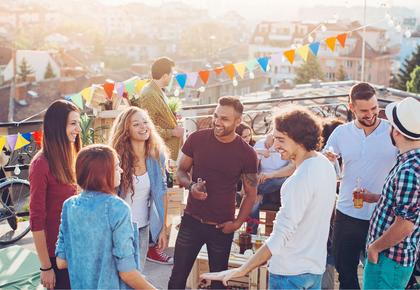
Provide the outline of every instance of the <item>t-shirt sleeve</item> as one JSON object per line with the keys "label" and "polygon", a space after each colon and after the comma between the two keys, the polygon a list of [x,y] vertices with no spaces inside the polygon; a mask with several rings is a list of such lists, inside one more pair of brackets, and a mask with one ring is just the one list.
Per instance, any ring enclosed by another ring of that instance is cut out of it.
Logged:
{"label": "t-shirt sleeve", "polygon": [[247,174],[258,173],[258,165],[259,161],[255,150],[252,148],[247,148],[247,152],[245,154],[246,158],[246,162],[244,167],[242,171],[242,174]]}
{"label": "t-shirt sleeve", "polygon": [[193,154],[194,148],[196,144],[197,132],[199,132],[200,131],[196,131],[192,133],[191,133],[186,140],[181,150],[184,154],[191,158],[193,158]]}
{"label": "t-shirt sleeve", "polygon": [[396,202],[393,208],[395,214],[399,216],[403,219],[415,223],[419,219],[420,191],[420,174],[408,169],[399,172],[395,178],[395,191],[394,191]]}
{"label": "t-shirt sleeve", "polygon": [[30,186],[30,227],[31,231],[37,231],[44,230],[45,226],[46,212],[46,192],[48,184],[49,166],[46,160],[42,157],[39,157],[35,160],[34,160],[30,166],[29,178]]}

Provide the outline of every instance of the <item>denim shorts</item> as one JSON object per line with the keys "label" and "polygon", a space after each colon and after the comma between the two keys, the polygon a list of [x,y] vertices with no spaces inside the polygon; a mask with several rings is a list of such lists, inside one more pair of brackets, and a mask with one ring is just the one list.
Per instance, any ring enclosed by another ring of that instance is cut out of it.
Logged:
{"label": "denim shorts", "polygon": [[293,276],[288,276],[278,275],[270,273],[269,276],[269,289],[321,289],[321,285],[322,275],[311,274],[309,273]]}

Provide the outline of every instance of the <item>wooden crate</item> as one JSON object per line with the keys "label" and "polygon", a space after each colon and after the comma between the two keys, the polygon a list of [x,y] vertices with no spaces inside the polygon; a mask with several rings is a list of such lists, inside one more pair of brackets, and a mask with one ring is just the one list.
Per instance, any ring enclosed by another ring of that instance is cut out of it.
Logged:
{"label": "wooden crate", "polygon": [[182,202],[184,198],[184,194],[185,188],[174,187],[172,188],[168,188],[168,198],[167,196],[168,202],[168,207],[167,214],[174,215],[180,215],[181,213],[180,206],[181,208],[181,202]]}

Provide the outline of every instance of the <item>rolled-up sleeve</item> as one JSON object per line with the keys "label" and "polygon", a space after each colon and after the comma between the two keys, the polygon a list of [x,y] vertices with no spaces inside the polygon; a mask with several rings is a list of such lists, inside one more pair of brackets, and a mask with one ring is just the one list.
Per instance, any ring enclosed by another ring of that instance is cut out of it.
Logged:
{"label": "rolled-up sleeve", "polygon": [[46,192],[48,184],[49,165],[46,160],[39,156],[37,159],[33,161],[30,167],[29,179],[30,185],[30,227],[31,231],[39,231],[45,229],[46,209]]}
{"label": "rolled-up sleeve", "polygon": [[108,208],[109,220],[112,231],[113,247],[112,251],[114,256],[118,272],[124,272],[134,270],[136,269],[136,265],[134,243],[134,230],[132,224],[130,207],[121,199],[110,199]]}

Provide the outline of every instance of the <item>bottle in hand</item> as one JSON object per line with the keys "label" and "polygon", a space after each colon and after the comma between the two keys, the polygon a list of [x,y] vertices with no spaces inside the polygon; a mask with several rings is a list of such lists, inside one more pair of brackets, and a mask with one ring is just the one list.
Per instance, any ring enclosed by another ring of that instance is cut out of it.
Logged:
{"label": "bottle in hand", "polygon": [[358,177],[356,179],[356,185],[354,197],[354,207],[359,209],[363,207],[363,199],[361,195],[362,189],[361,183],[361,179],[362,178]]}
{"label": "bottle in hand", "polygon": [[198,190],[202,192],[207,193],[206,187],[201,178],[198,178],[197,180]]}

